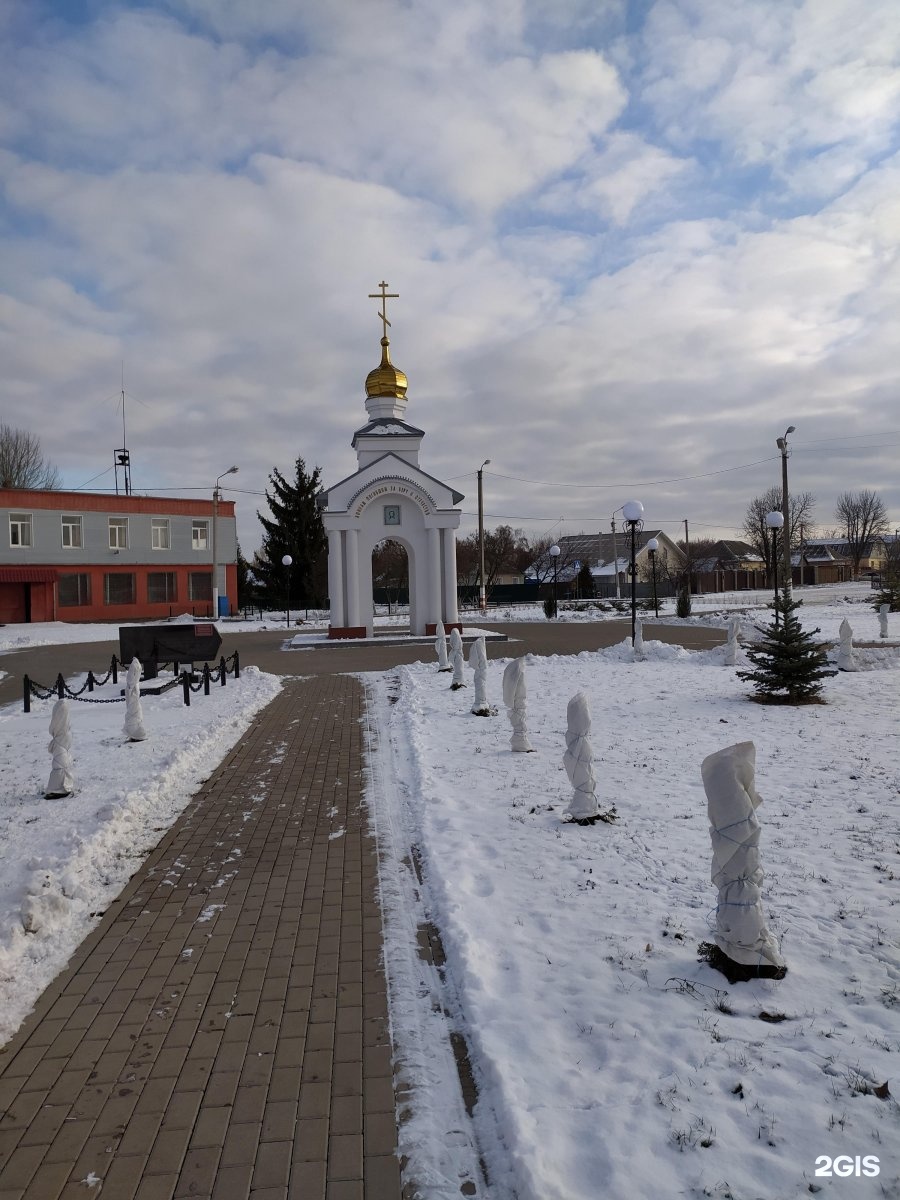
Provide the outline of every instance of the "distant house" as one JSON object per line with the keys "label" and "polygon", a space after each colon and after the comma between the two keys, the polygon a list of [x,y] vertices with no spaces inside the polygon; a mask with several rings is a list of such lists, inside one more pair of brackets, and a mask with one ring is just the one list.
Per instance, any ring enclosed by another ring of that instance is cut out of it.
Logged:
{"label": "distant house", "polygon": [[[213,500],[22,489],[0,489],[0,624],[51,621],[128,621],[164,618],[186,612],[205,617],[212,616]],[[237,549],[234,501],[219,500],[215,523],[216,555],[219,566],[220,606],[226,610],[237,608]]]}
{"label": "distant house", "polygon": [[[630,587],[630,533],[626,530],[615,534],[608,533],[567,535],[558,539],[560,550],[557,566],[557,582],[569,592],[573,591],[577,574],[587,563],[593,579],[595,595],[601,598],[614,596],[618,593],[624,595]],[[654,537],[659,543],[657,565],[660,594],[667,593],[666,583],[670,574],[683,568],[685,558],[683,553],[669,536],[662,531],[645,528],[635,535],[635,561],[639,580],[647,579],[651,568],[647,543]],[[552,563],[545,557],[525,573],[544,582],[553,580]]]}
{"label": "distant house", "polygon": [[[853,567],[848,538],[808,538],[804,540],[801,552],[794,555],[795,581],[810,584],[845,582],[853,578]],[[864,549],[859,567],[860,575],[880,573],[888,556],[888,544],[893,543],[898,535],[890,534],[872,540]]]}
{"label": "distant house", "polygon": [[733,590],[752,590],[766,586],[766,569],[764,560],[748,543],[736,540],[721,540],[715,543],[710,554],[694,562],[693,576],[694,586],[698,592],[721,592]]}

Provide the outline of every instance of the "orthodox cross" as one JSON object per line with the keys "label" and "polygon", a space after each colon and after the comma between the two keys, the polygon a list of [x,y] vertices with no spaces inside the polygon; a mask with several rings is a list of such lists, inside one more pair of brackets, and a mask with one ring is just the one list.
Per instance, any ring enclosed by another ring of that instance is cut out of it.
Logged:
{"label": "orthodox cross", "polygon": [[382,309],[378,315],[383,323],[383,336],[387,338],[387,329],[391,324],[386,315],[386,298],[399,298],[399,294],[395,293],[388,293],[387,290],[388,285],[383,281],[379,284],[380,292],[380,297],[378,293],[373,294],[369,294],[369,298],[382,299]]}

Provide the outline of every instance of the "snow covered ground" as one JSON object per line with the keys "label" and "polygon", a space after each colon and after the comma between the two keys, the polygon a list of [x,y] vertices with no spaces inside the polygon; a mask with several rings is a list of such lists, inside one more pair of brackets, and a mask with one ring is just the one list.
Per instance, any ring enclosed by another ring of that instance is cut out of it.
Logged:
{"label": "snow covered ground", "polygon": [[[409,970],[408,921],[395,903],[405,887],[442,934],[450,991],[442,997],[467,1040],[481,1097],[474,1116],[495,1196],[550,1200],[700,1197],[776,1200],[805,1196],[900,1197],[900,759],[896,710],[900,648],[869,650],[863,670],[828,680],[825,705],[798,708],[757,706],[718,649],[700,654],[650,642],[645,662],[633,662],[630,644],[573,657],[527,659],[529,730],[535,754],[512,754],[501,697],[502,660],[489,663],[489,695],[502,711],[487,720],[471,715],[472,687],[454,693],[432,662],[403,668],[371,685],[376,731],[390,763],[375,774],[376,819],[396,857],[385,869],[395,1034],[404,1042],[404,1076],[416,1086],[401,1146],[441,1196],[454,1194],[452,1137],[424,1151],[430,1133],[447,1125],[439,1059],[423,1050],[414,1009],[424,973]],[[756,744],[765,912],[790,968],[785,980],[730,984],[696,955],[714,929],[716,894],[710,882],[711,849],[700,763],[707,754],[745,739]],[[579,827],[560,820],[572,792],[562,765],[567,701],[581,689],[590,700],[600,807],[616,806],[617,823]],[[420,886],[400,860],[404,843],[418,847],[424,880]]]}
{"label": "snow covered ground", "polygon": [[[795,709],[756,706],[717,650],[699,654],[648,642],[646,662],[634,663],[626,643],[594,654],[527,660],[531,755],[511,755],[507,718],[470,716],[473,688],[453,693],[432,660],[368,679],[372,700],[371,798],[383,850],[394,1024],[406,1076],[417,1084],[412,1116],[401,1128],[402,1147],[428,1184],[428,1199],[460,1194],[452,1172],[484,1155],[495,1200],[619,1200],[709,1196],[739,1200],[793,1200],[802,1196],[900,1197],[900,987],[900,750],[896,736],[900,617],[893,615],[890,642],[860,653],[861,670],[826,682],[826,705]],[[10,1035],[41,991],[257,712],[277,692],[278,680],[250,670],[185,709],[177,690],[143,702],[148,741],[128,744],[121,733],[124,705],[71,705],[77,792],[70,799],[47,801],[49,702],[0,708],[0,1039]],[[696,957],[696,946],[711,936],[715,895],[700,762],[711,751],[748,738],[756,743],[766,913],[790,968],[784,981],[731,985]],[[411,912],[397,907],[409,896],[439,928],[448,960],[446,1002],[467,1041],[481,1097],[474,1116],[479,1146],[445,1131],[464,1127],[439,1015],[424,1004]],[[583,829],[560,821],[571,791],[562,764],[567,701],[581,689],[592,704],[599,800],[617,808],[618,822]],[[845,615],[859,640],[879,640],[867,588],[861,595],[805,607],[802,618],[833,640]],[[107,640],[111,627],[54,625],[0,628],[0,650],[59,641]],[[502,660],[489,662],[489,697],[499,706]],[[423,884],[408,869],[410,846],[421,855]],[[823,1161],[850,1155],[849,1177]],[[725,623],[712,612],[693,621]]]}
{"label": "snow covered ground", "polygon": [[[148,740],[131,743],[122,731],[126,705],[69,702],[75,793],[63,799],[44,799],[51,763],[48,747],[48,728],[54,700],[33,701],[31,714],[23,714],[21,702],[0,707],[0,946],[0,1045],[10,1038],[40,995],[208,776],[248,726],[254,715],[279,692],[280,679],[249,667],[224,687],[213,686],[210,696],[193,695],[191,707],[184,707],[180,688],[141,701]],[[94,690],[96,700],[120,695],[122,676],[119,683]],[[82,633],[99,627],[77,627]]]}

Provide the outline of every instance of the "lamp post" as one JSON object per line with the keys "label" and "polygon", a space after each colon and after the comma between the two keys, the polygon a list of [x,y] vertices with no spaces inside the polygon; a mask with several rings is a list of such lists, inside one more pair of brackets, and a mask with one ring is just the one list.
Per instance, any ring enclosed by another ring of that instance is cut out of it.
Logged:
{"label": "lamp post", "polygon": [[641,502],[633,500],[625,503],[622,507],[623,517],[630,530],[630,561],[631,583],[631,635],[632,645],[634,645],[636,630],[636,535],[638,526],[642,523],[644,509]]}
{"label": "lamp post", "polygon": [[219,482],[226,475],[237,473],[240,468],[233,466],[216,478],[213,494],[212,539],[212,594],[213,620],[218,619],[219,611],[218,563],[217,550],[217,533],[218,505],[220,497]]}
{"label": "lamp post", "polygon": [[785,525],[783,513],[776,510],[768,513],[766,517],[766,523],[772,534],[773,543],[772,548],[773,580],[774,580],[775,620],[776,627],[780,624],[778,605],[778,581],[777,577],[778,571],[777,540],[778,530]]}
{"label": "lamp post", "polygon": [[655,616],[658,620],[658,598],[657,587],[656,564],[656,556],[659,546],[658,539],[654,537],[648,540],[647,547],[651,560],[653,587]]}
{"label": "lamp post", "polygon": [[553,615],[555,619],[558,611],[558,561],[561,551],[558,544],[553,544],[549,549],[549,553],[552,559],[554,572],[553,589]]}
{"label": "lamp post", "polygon": [[787,435],[795,431],[795,427],[791,425],[787,429],[784,436],[776,439],[776,444],[781,454],[782,462],[782,494],[783,540],[782,551],[784,563],[784,586],[786,597],[789,593],[791,582],[791,536],[789,510],[788,475],[787,463],[789,452],[787,441]]}
{"label": "lamp post", "polygon": [[617,508],[613,513],[611,517],[611,526],[614,556],[615,595],[617,599],[621,599],[619,574],[618,569],[616,534],[616,526],[615,513],[621,510]]}
{"label": "lamp post", "polygon": [[286,554],[282,557],[282,563],[286,570],[286,627],[289,628],[290,624],[290,618],[289,614],[290,608],[290,570],[293,560],[290,555]]}
{"label": "lamp post", "polygon": [[479,558],[480,562],[479,573],[479,610],[482,617],[486,612],[485,569],[483,503],[483,468],[491,463],[491,459],[486,459],[477,470],[478,484],[478,517],[479,539]]}

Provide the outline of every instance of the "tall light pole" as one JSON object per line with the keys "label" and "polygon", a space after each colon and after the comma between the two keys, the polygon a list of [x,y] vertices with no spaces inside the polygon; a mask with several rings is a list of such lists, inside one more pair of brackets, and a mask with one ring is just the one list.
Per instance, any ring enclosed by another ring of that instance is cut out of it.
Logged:
{"label": "tall light pole", "polygon": [[784,565],[784,586],[786,598],[789,594],[791,585],[791,532],[790,527],[787,461],[790,453],[787,442],[787,435],[795,431],[795,427],[791,424],[787,429],[783,437],[776,439],[776,444],[781,453],[782,461],[782,501],[783,529],[783,543],[782,550]]}
{"label": "tall light pole", "polygon": [[778,511],[770,511],[766,517],[766,523],[772,534],[773,543],[772,550],[773,578],[774,582],[775,618],[776,628],[780,622],[778,606],[778,578],[777,535],[779,530],[785,526],[783,514]]}
{"label": "tall light pole", "polygon": [[554,544],[549,549],[549,553],[552,559],[554,572],[553,581],[553,615],[555,619],[558,612],[558,561],[561,551],[558,544]]}
{"label": "tall light pole", "polygon": [[653,587],[655,616],[658,620],[658,598],[657,587],[656,564],[656,556],[659,546],[658,539],[654,537],[648,540],[647,547],[651,560]]}
{"label": "tall light pole", "polygon": [[625,503],[622,507],[623,517],[630,530],[630,559],[631,581],[631,635],[632,645],[634,645],[636,633],[636,535],[638,525],[642,523],[644,508],[641,502],[633,500]]}
{"label": "tall light pole", "polygon": [[219,612],[218,561],[217,552],[217,533],[218,505],[220,497],[219,482],[224,476],[239,472],[238,466],[233,466],[216,478],[213,494],[212,541],[212,564],[213,568],[212,593],[213,621],[218,620]]}
{"label": "tall light pole", "polygon": [[483,499],[483,468],[491,463],[491,459],[486,459],[477,470],[478,484],[478,516],[479,538],[479,558],[480,562],[479,573],[479,610],[482,617],[486,612],[485,565],[484,538]]}
{"label": "tall light pole", "polygon": [[617,508],[613,513],[611,519],[611,527],[613,544],[614,558],[615,592],[617,600],[621,598],[619,574],[618,569],[616,534],[616,526],[615,513],[621,510]]}
{"label": "tall light pole", "polygon": [[286,627],[289,628],[290,624],[290,570],[293,560],[289,554],[285,554],[282,558],[282,564],[286,570]]}

